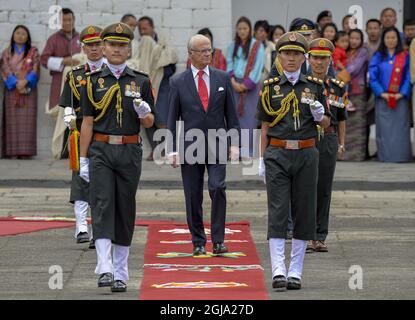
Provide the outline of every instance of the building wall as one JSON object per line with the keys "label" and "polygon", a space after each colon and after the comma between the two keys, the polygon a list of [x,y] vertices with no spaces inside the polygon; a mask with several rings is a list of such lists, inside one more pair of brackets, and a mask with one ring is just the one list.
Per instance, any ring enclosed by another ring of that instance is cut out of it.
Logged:
{"label": "building wall", "polygon": [[[119,20],[126,13],[131,13],[139,17],[145,15],[151,16],[154,20],[157,29],[171,39],[171,43],[176,47],[179,53],[180,60],[178,71],[183,70],[187,56],[186,46],[188,39],[202,27],[210,27],[214,35],[215,46],[224,49],[231,39],[231,0],[66,0],[62,1],[42,0],[0,0],[0,49],[3,50],[9,43],[12,31],[17,24],[25,24],[30,30],[33,43],[41,52],[48,37],[55,31],[48,28],[48,23],[51,16],[48,12],[50,5],[59,5],[70,8],[75,12],[76,20],[76,28],[79,32],[87,24],[94,24],[103,26]],[[38,108],[38,153],[40,158],[51,158],[51,153],[50,149],[55,120],[49,116],[45,115],[45,106],[49,92],[50,78],[48,71],[42,67],[40,81],[38,89],[39,93]]]}

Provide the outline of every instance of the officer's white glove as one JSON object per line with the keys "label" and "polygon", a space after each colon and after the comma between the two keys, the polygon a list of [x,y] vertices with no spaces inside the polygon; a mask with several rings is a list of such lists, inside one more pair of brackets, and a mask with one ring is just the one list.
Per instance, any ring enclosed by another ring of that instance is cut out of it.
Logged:
{"label": "officer's white glove", "polygon": [[72,122],[76,120],[76,116],[73,110],[73,108],[69,107],[65,107],[64,111],[64,115],[63,119],[64,123],[69,129],[73,129],[72,126]]}
{"label": "officer's white glove", "polygon": [[262,157],[260,157],[259,160],[258,175],[263,178],[264,183],[266,183],[265,168],[264,158]]}
{"label": "officer's white glove", "polygon": [[89,183],[90,182],[89,177],[89,159],[84,157],[80,157],[80,169],[79,174],[81,178],[85,180],[85,181]]}
{"label": "officer's white glove", "polygon": [[151,111],[149,104],[140,98],[136,98],[135,100],[134,98],[133,105],[135,110],[137,114],[140,119],[145,118]]}
{"label": "officer's white glove", "polygon": [[324,106],[318,101],[312,101],[314,102],[310,103],[310,109],[314,119],[314,121],[319,122],[320,122],[323,120],[325,109],[324,111]]}

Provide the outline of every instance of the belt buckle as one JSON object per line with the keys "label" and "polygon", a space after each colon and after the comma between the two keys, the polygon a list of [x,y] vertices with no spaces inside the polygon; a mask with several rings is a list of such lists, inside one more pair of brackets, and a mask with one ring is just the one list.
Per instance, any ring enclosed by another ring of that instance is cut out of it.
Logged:
{"label": "belt buckle", "polygon": [[299,142],[298,140],[286,140],[286,144],[285,149],[291,150],[295,150],[300,149]]}
{"label": "belt buckle", "polygon": [[123,136],[121,135],[109,135],[109,137],[108,144],[119,145],[119,144],[123,144]]}

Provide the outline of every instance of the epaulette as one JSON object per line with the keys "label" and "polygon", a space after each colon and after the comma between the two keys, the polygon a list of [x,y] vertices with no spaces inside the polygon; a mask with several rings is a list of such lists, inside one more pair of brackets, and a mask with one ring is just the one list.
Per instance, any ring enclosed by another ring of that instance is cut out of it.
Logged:
{"label": "epaulette", "polygon": [[89,76],[99,72],[103,69],[99,68],[93,71],[90,71],[85,73],[85,76]]}
{"label": "epaulette", "polygon": [[317,77],[308,76],[307,79],[308,80],[310,81],[318,84],[321,85],[323,84],[323,80],[316,78]]}
{"label": "epaulette", "polygon": [[81,64],[83,65],[79,65],[73,68],[72,67],[72,71],[75,71],[85,68],[85,64]]}
{"label": "epaulette", "polygon": [[342,88],[346,85],[345,84],[344,82],[334,78],[331,78],[331,82],[333,83],[341,88]]}
{"label": "epaulette", "polygon": [[131,69],[135,72],[135,73],[146,76],[147,77],[149,77],[149,74],[144,72],[140,70]]}
{"label": "epaulette", "polygon": [[264,85],[270,85],[276,83],[277,83],[281,80],[280,79],[279,77],[273,77],[275,78],[271,78],[264,81]]}

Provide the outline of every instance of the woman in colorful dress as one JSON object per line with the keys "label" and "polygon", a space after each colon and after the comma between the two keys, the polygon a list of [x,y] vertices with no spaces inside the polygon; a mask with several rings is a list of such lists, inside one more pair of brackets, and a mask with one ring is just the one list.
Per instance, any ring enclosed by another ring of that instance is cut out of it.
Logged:
{"label": "woman in colorful dress", "polygon": [[4,107],[4,125],[3,144],[4,156],[10,158],[29,158],[36,155],[37,151],[37,85],[40,71],[39,56],[37,48],[31,46],[31,39],[29,30],[24,25],[17,25],[13,31],[10,46],[3,51],[2,56],[1,75],[5,84]]}
{"label": "woman in colorful dress", "polygon": [[385,28],[382,35],[381,43],[378,50],[374,55],[370,63],[369,70],[370,86],[375,95],[375,115],[377,151],[379,161],[397,163],[411,161],[412,155],[411,151],[410,130],[410,112],[409,103],[411,96],[411,90],[410,73],[409,69],[410,61],[408,52],[403,48],[399,32],[395,27]]}
{"label": "woman in colorful dress", "polygon": [[350,161],[364,161],[366,158],[366,141],[367,119],[366,81],[368,62],[368,51],[364,45],[364,39],[363,32],[359,29],[352,29],[349,33],[349,47],[347,51],[347,66],[336,77],[348,84],[349,99],[351,103],[348,107],[348,120],[346,124],[345,152],[343,156],[343,160]]}
{"label": "woman in colorful dress", "polygon": [[[255,156],[254,151],[254,131],[259,123],[255,117],[261,84],[260,80],[264,65],[265,51],[263,44],[252,36],[252,28],[250,20],[245,17],[241,17],[236,24],[236,31],[235,40],[229,45],[226,56],[227,64],[227,71],[230,75],[236,103],[237,112],[241,129],[247,129],[249,135],[245,136],[243,131],[241,137],[241,158],[251,158]],[[255,141],[256,146],[255,151],[258,152],[258,145],[259,137]]]}

